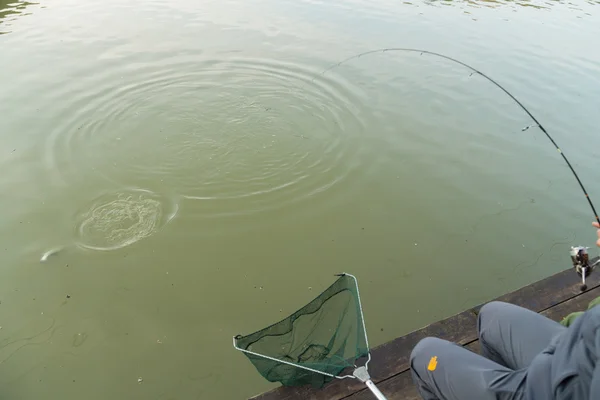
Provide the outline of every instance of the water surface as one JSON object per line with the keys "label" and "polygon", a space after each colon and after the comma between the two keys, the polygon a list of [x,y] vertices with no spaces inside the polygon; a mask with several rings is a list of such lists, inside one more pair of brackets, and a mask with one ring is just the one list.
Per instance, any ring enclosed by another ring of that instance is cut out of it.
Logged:
{"label": "water surface", "polygon": [[600,34],[600,14],[596,2],[318,1],[98,1],[0,2],[0,44],[4,63],[0,81],[0,242],[0,399],[215,399],[242,399],[271,387],[231,345],[232,335],[255,331],[296,310],[335,280],[333,274],[345,271],[358,276],[371,345],[376,345],[568,267],[568,246],[593,244],[592,215],[572,175],[550,142],[532,122],[519,106],[489,82],[457,64],[419,52],[383,52],[361,57],[324,72],[328,67],[361,52],[388,47],[407,47],[439,52],[473,65],[507,87],[544,124],[571,160],[594,199],[600,198],[597,136],[600,59],[594,39]]}

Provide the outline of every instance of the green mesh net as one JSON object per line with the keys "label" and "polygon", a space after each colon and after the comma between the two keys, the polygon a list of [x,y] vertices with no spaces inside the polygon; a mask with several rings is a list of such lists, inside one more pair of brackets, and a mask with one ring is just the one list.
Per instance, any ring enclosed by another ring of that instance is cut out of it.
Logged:
{"label": "green mesh net", "polygon": [[262,376],[272,382],[279,382],[285,386],[297,386],[309,384],[318,389],[336,377],[346,368],[354,369],[356,360],[368,356],[368,345],[364,327],[359,295],[356,280],[352,275],[343,274],[329,287],[309,303],[283,320],[247,336],[235,336],[235,347],[242,350]]}

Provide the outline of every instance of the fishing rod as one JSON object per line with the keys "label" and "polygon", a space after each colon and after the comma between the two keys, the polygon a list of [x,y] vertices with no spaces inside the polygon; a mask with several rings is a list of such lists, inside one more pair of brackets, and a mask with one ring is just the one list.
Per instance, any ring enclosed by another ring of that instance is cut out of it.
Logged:
{"label": "fishing rod", "polygon": [[[535,123],[535,125],[528,126],[522,129],[523,132],[534,126],[538,126],[555,147],[573,174],[585,196],[596,220],[600,225],[600,218],[588,193],[578,175],[568,159],[556,142],[544,127],[522,103],[512,94],[495,80],[479,70],[463,62],[451,57],[436,52],[412,48],[405,48],[395,47],[393,48],[384,48],[367,51],[348,58],[330,66],[323,71],[322,75],[337,67],[350,61],[370,54],[390,52],[410,52],[430,55],[442,58],[453,62],[463,66],[472,71],[471,75],[475,73],[483,77],[503,91],[521,107]],[[590,265],[589,256],[587,252],[588,247],[579,246],[571,247],[570,253],[573,265],[577,273],[581,276],[582,280],[581,291],[586,290],[585,278],[590,274],[592,270],[599,262]]]}

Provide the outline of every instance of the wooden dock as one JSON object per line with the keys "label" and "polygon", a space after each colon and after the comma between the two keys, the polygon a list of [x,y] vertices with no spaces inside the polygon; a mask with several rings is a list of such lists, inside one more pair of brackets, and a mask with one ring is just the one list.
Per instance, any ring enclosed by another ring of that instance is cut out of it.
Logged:
{"label": "wooden dock", "polygon": [[[371,350],[372,360],[369,364],[369,371],[373,381],[389,400],[421,400],[413,384],[409,369],[409,357],[414,346],[423,338],[430,336],[438,337],[460,344],[472,351],[479,352],[479,345],[476,328],[477,314],[482,305],[470,309],[383,344]],[[580,277],[571,268],[495,299],[521,306],[542,314],[554,320],[559,321],[571,312],[584,311],[591,300],[600,296],[600,271],[594,271],[587,279],[587,290],[582,293]],[[280,387],[251,398],[251,400],[302,400],[306,399],[317,400],[373,400],[375,396],[360,382],[353,379],[335,380],[323,388],[316,390],[311,387]]]}

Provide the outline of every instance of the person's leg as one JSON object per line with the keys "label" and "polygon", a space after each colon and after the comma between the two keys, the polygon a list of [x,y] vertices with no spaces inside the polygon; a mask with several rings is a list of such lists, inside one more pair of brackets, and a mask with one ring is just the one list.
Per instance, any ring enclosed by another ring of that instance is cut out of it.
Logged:
{"label": "person's leg", "polygon": [[554,337],[562,332],[567,328],[552,320],[530,310],[504,302],[493,301],[483,306],[480,311],[477,325],[482,354],[489,359],[514,370],[525,368],[529,366],[534,357],[546,348]]}
{"label": "person's leg", "polygon": [[413,350],[410,359],[410,366],[413,379],[421,396],[425,400],[516,400],[522,398],[526,371],[514,371],[453,343],[437,338],[425,338],[418,343]]}

